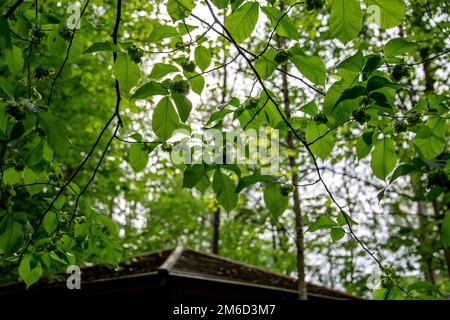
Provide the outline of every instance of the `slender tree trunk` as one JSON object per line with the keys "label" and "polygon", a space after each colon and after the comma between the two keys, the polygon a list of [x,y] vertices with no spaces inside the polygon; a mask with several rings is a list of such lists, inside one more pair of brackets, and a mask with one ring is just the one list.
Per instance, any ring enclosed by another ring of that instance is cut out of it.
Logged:
{"label": "slender tree trunk", "polygon": [[[304,244],[304,240],[303,219],[300,201],[300,197],[298,187],[295,188],[292,194],[293,200],[293,209],[295,216],[295,225],[297,260],[298,284],[298,296],[300,300],[307,300],[307,287],[305,279],[305,267]],[[282,91],[284,108],[287,120],[291,118],[289,93],[288,86],[288,81],[286,73],[282,73]],[[293,156],[289,156],[289,164],[292,174],[292,183],[295,187],[299,184],[299,179],[297,169],[296,158]],[[295,150],[294,138],[292,132],[288,130],[287,139],[288,149]],[[280,48],[284,47],[284,41],[281,37],[277,36],[277,43]],[[287,72],[287,66],[283,64],[282,68]]]}
{"label": "slender tree trunk", "polygon": [[211,244],[213,254],[219,254],[219,250],[220,230],[220,208],[218,207],[214,212],[212,218],[213,227],[213,231],[212,246]]}
{"label": "slender tree trunk", "polygon": [[276,228],[273,224],[272,227],[272,243],[273,261],[275,266],[278,262],[278,259],[276,253],[278,250],[276,234]]}
{"label": "slender tree trunk", "polygon": [[432,62],[425,60],[430,57],[429,56],[429,49],[425,48],[420,50],[420,53],[422,61],[426,61],[422,64],[424,73],[425,81],[425,90],[426,92],[430,92],[434,91],[434,84],[435,82],[433,78],[433,73],[431,69],[430,68],[430,63]]}
{"label": "slender tree trunk", "polygon": [[[439,206],[439,205],[436,199],[433,202],[434,216],[436,221],[438,221],[437,228],[438,233],[438,237],[440,236],[442,227],[442,223],[439,221],[441,220]],[[444,258],[446,265],[447,269],[447,273],[449,280],[450,278],[450,250],[443,247],[444,254]]]}
{"label": "slender tree trunk", "polygon": [[[220,229],[220,217],[221,211],[219,206],[213,213],[212,218],[213,230],[213,234],[211,246],[212,252],[214,254],[219,254]],[[227,84],[228,78],[227,66],[224,66],[223,69],[222,90],[221,103],[225,103],[227,96],[227,90],[228,82]],[[226,157],[226,153],[224,151],[224,158]]]}
{"label": "slender tree trunk", "polygon": [[[434,284],[435,284],[435,277],[433,268],[432,263],[432,255],[428,255],[422,252],[421,256],[421,260],[425,267],[424,274],[425,280]],[[418,200],[417,202],[417,212],[419,219],[420,226],[425,226],[427,223],[426,205],[422,201]],[[427,240],[426,234],[419,234],[418,239],[422,247]],[[414,185],[413,188],[416,198],[418,194],[416,189]]]}

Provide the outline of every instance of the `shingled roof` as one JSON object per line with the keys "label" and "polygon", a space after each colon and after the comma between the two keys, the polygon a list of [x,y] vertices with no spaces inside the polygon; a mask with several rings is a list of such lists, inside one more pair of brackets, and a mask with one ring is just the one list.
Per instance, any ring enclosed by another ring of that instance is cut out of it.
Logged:
{"label": "shingled roof", "polygon": [[[91,284],[111,282],[109,287],[114,287],[113,283],[119,283],[123,287],[124,280],[134,278],[156,276],[174,277],[196,281],[206,281],[225,285],[250,287],[269,290],[282,291],[289,295],[296,296],[297,281],[289,277],[271,272],[252,266],[216,255],[196,251],[179,246],[179,247],[140,255],[133,258],[129,262],[120,264],[116,269],[100,265],[82,268],[82,284],[85,288]],[[309,298],[332,299],[360,299],[352,295],[314,284],[308,283],[307,288]],[[10,292],[17,292],[19,285],[0,286],[0,295]],[[52,284],[43,279],[34,287],[41,288],[57,287],[58,283]]]}

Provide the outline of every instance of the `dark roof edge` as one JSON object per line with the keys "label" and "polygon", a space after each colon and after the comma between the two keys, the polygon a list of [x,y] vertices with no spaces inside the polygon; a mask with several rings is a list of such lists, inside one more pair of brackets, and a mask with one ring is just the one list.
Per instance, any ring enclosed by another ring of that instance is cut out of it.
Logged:
{"label": "dark roof edge", "polygon": [[[297,279],[272,271],[264,269],[259,267],[235,260],[214,254],[210,253],[197,251],[189,248],[184,248],[184,251],[187,251],[217,259],[229,262],[235,264],[240,265],[244,267],[253,269],[279,277],[289,280],[297,281]],[[312,286],[325,291],[332,292],[336,294],[341,296],[345,296],[350,299],[363,299],[363,298],[353,295],[349,293],[329,288],[324,286],[311,283],[307,282],[307,286]]]}

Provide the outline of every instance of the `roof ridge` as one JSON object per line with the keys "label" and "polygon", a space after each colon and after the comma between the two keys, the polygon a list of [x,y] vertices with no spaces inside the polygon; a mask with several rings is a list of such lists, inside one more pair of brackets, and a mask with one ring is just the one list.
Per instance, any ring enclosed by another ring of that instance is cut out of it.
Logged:
{"label": "roof ridge", "polygon": [[181,246],[177,246],[158,269],[159,271],[170,272],[171,270],[175,265],[178,261],[178,260],[185,250],[185,246],[179,245]]}

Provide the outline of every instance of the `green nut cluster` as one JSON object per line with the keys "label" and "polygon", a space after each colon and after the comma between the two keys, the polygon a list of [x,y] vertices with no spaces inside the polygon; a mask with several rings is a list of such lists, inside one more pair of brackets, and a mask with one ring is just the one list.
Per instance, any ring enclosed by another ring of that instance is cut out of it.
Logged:
{"label": "green nut cluster", "polygon": [[73,34],[74,31],[70,29],[65,26],[65,27],[59,30],[58,32],[61,37],[67,41],[68,41],[72,38]]}
{"label": "green nut cluster", "polygon": [[326,115],[324,113],[320,113],[316,115],[315,115],[314,119],[317,123],[326,124],[328,123],[328,119]]}
{"label": "green nut cluster", "polygon": [[178,41],[177,43],[176,41],[175,47],[177,50],[181,50],[185,48],[186,48],[186,44],[182,41]]}
{"label": "green nut cluster", "polygon": [[127,51],[131,58],[135,63],[141,63],[142,59],[142,58],[144,55],[144,51],[136,46],[137,45],[133,44],[127,48]]}
{"label": "green nut cluster", "polygon": [[430,174],[428,178],[428,188],[436,187],[440,187],[449,190],[450,188],[450,181],[448,176],[443,170],[439,170]]}
{"label": "green nut cluster", "polygon": [[32,40],[31,40],[34,45],[36,45],[40,44],[42,40],[45,37],[46,33],[39,29],[33,29],[31,30],[30,31],[30,35]]}
{"label": "green nut cluster", "polygon": [[190,89],[190,85],[188,81],[184,80],[177,80],[179,81],[174,81],[171,90],[172,90],[177,93],[185,95],[189,93]]}
{"label": "green nut cluster", "polygon": [[15,195],[15,191],[13,187],[9,185],[4,184],[0,184],[0,209],[5,211],[11,209],[13,204],[11,200],[14,195]]}
{"label": "green nut cluster", "polygon": [[48,178],[50,181],[55,182],[59,182],[63,180],[63,174],[58,172],[51,172],[50,174],[49,172]]}
{"label": "green nut cluster", "polygon": [[250,110],[254,109],[258,106],[259,102],[260,101],[256,98],[250,98],[245,102],[244,107],[244,109]]}
{"label": "green nut cluster", "polygon": [[398,134],[404,132],[406,132],[408,128],[408,122],[406,121],[397,121],[394,126],[395,132]]}
{"label": "green nut cluster", "polygon": [[306,9],[310,11],[317,10],[321,9],[324,5],[325,4],[325,0],[306,0]]}
{"label": "green nut cluster", "polygon": [[355,120],[362,125],[371,119],[370,115],[365,112],[364,109],[360,108],[362,109],[354,110],[352,113],[352,115]]}
{"label": "green nut cluster", "polygon": [[412,126],[416,125],[422,120],[422,116],[421,114],[416,112],[411,112],[407,117],[407,121],[410,126]]}
{"label": "green nut cluster", "polygon": [[402,78],[410,76],[409,75],[409,73],[408,68],[403,65],[396,65],[393,70],[391,75],[394,81],[400,81]]}
{"label": "green nut cluster", "polygon": [[289,196],[295,189],[295,187],[291,184],[285,184],[280,187],[280,193],[285,197]]}
{"label": "green nut cluster", "polygon": [[292,53],[288,50],[279,50],[274,59],[278,64],[283,64],[287,63],[287,62],[292,55]]}
{"label": "green nut cluster", "polygon": [[394,279],[395,279],[395,272],[393,268],[389,266],[385,265],[382,267],[383,275],[381,279],[381,283],[382,287],[388,290],[389,290],[395,287],[396,283]]}
{"label": "green nut cluster", "polygon": [[171,144],[170,144],[165,143],[161,145],[161,150],[165,152],[171,152],[173,148]]}
{"label": "green nut cluster", "polygon": [[20,172],[24,170],[25,168],[25,164],[23,160],[21,159],[19,160],[17,160],[14,167],[15,170]]}
{"label": "green nut cluster", "polygon": [[37,67],[34,72],[34,75],[36,79],[41,80],[50,76],[51,74],[52,76],[55,72],[55,69],[53,68],[46,69],[41,67]]}
{"label": "green nut cluster", "polygon": [[18,121],[19,121],[23,120],[26,116],[25,108],[23,105],[23,104],[13,102],[6,104],[6,111],[7,113]]}
{"label": "green nut cluster", "polygon": [[195,62],[194,62],[190,60],[185,60],[181,65],[184,71],[188,72],[189,73],[193,73],[195,70],[196,66]]}

